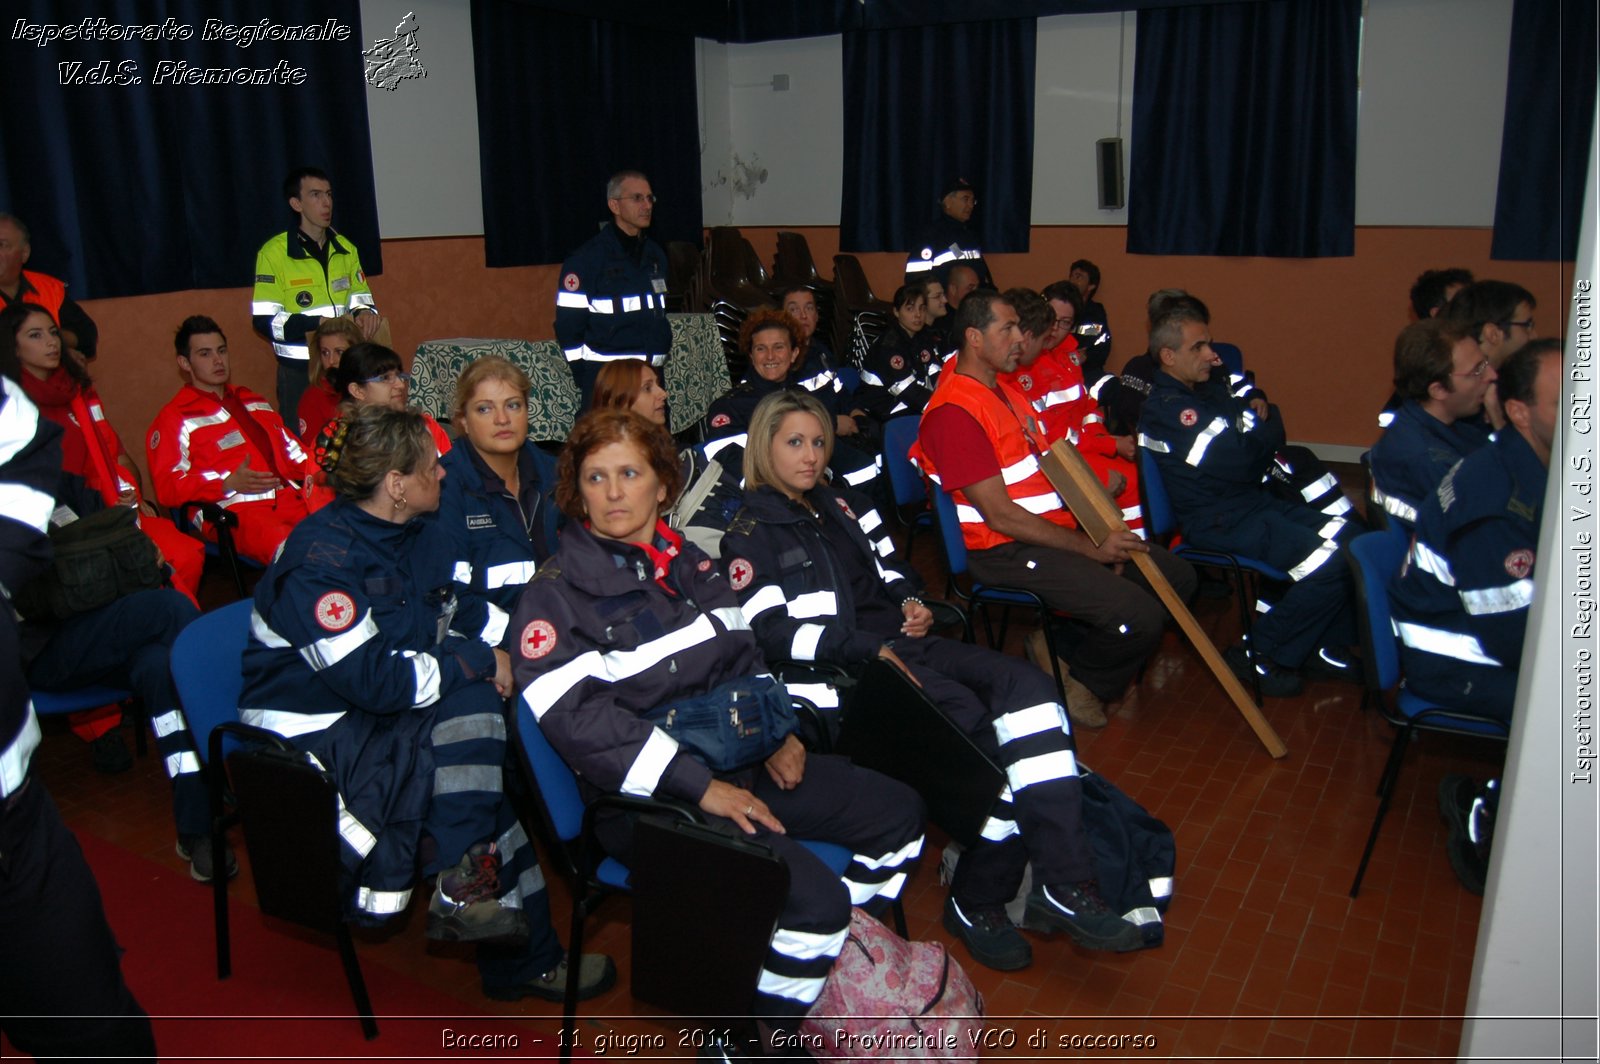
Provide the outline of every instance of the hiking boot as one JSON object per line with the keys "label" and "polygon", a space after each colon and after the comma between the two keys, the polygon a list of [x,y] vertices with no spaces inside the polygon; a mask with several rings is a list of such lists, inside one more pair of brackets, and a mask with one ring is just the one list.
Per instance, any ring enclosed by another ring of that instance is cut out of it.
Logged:
{"label": "hiking boot", "polygon": [[1002,907],[977,909],[965,913],[951,896],[944,905],[943,922],[945,929],[962,941],[973,958],[981,964],[994,970],[1009,971],[1028,967],[1032,960],[1031,946],[1015,927]]}
{"label": "hiking boot", "polygon": [[1232,646],[1223,651],[1223,658],[1239,680],[1249,688],[1253,683],[1255,676],[1259,675],[1260,689],[1263,696],[1272,697],[1295,697],[1303,692],[1303,681],[1297,673],[1271,662],[1263,657],[1249,653],[1243,646]]}
{"label": "hiking boot", "polygon": [[525,940],[529,934],[527,917],[521,908],[503,905],[499,899],[501,858],[493,844],[480,843],[470,848],[456,868],[440,874],[429,907],[426,938],[451,942],[472,942]]}
{"label": "hiking boot", "polygon": [[[1070,719],[1077,725],[1089,728],[1103,728],[1108,723],[1104,702],[1072,675],[1066,662],[1058,659],[1066,696],[1066,708]],[[1029,635],[1024,644],[1025,655],[1032,664],[1051,675],[1049,644],[1043,629],[1039,629]]]}
{"label": "hiking boot", "polygon": [[114,729],[103,734],[91,742],[92,765],[95,771],[105,774],[115,774],[127,771],[132,768],[133,759],[119,730]]}
{"label": "hiking boot", "polygon": [[[484,987],[485,995],[496,1000],[513,1001],[530,996],[554,1002],[564,1001],[569,969],[568,956],[564,955],[557,967],[546,973],[522,983],[498,987]],[[613,960],[604,954],[583,954],[580,958],[577,997],[579,1001],[587,1000],[603,993],[614,985],[617,973]]]}
{"label": "hiking boot", "polygon": [[1143,936],[1138,928],[1113,911],[1100,896],[1096,880],[1087,880],[1076,883],[1055,885],[1038,884],[1030,891],[1026,903],[1028,926],[1065,931],[1080,945],[1088,949],[1122,952],[1137,950],[1143,948]]}
{"label": "hiking boot", "polygon": [[1301,665],[1301,674],[1321,678],[1339,680],[1359,685],[1365,681],[1360,661],[1347,651],[1326,647],[1319,649]]}
{"label": "hiking boot", "polygon": [[[214,876],[215,864],[211,837],[207,835],[179,835],[176,846],[176,853],[181,859],[190,862],[190,875],[196,880],[203,883],[210,883]],[[224,841],[223,852],[226,878],[232,879],[238,872],[237,860],[230,846]]]}
{"label": "hiking boot", "polygon": [[1439,813],[1449,829],[1446,846],[1452,868],[1464,888],[1475,895],[1482,896],[1485,888],[1489,847],[1488,815],[1484,805],[1485,791],[1465,775],[1448,775],[1441,780],[1438,791]]}

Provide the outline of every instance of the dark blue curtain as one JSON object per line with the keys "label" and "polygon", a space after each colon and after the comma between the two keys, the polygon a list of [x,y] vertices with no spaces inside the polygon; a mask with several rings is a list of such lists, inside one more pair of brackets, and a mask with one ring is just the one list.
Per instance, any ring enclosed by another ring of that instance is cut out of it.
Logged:
{"label": "dark blue curtain", "polygon": [[1491,258],[1517,260],[1572,260],[1576,257],[1596,99],[1596,6],[1594,0],[1518,0],[1514,6],[1507,91]]}
{"label": "dark blue curtain", "polygon": [[[257,248],[273,231],[287,229],[292,219],[279,188],[287,170],[309,164],[328,171],[335,190],[334,226],[358,244],[367,273],[382,271],[367,114],[358,0],[11,0],[0,37],[0,95],[6,116],[0,127],[0,208],[19,215],[32,229],[32,267],[65,279],[77,299],[249,285]],[[86,17],[116,24],[173,24],[194,30],[188,40],[98,42],[62,39],[41,46],[16,36],[17,22],[77,25]],[[258,24],[263,17],[278,25],[301,26],[334,20],[349,29],[348,40],[234,43],[202,40],[208,18],[230,25]],[[180,84],[162,61],[212,68],[304,71],[302,84]],[[119,84],[90,84],[97,74],[141,80]],[[61,84],[78,74],[90,79],[81,84]]]}
{"label": "dark blue curtain", "polygon": [[1127,245],[1131,253],[1298,257],[1353,255],[1357,118],[1357,77],[1361,0],[1274,0],[1268,2],[1141,10],[1138,14]]}
{"label": "dark blue curtain", "polygon": [[688,32],[636,27],[544,10],[511,0],[473,0],[472,11],[487,266],[496,267],[560,262],[610,217],[603,200],[606,177],[623,168],[646,172],[659,199],[650,234],[659,244],[678,239],[701,243],[700,159],[694,40]]}
{"label": "dark blue curtain", "polygon": [[972,221],[985,251],[1020,252],[1028,250],[1032,187],[1036,21],[1025,19],[918,28],[848,32],[843,35],[844,161],[840,246],[849,251],[906,251],[937,211],[942,184],[958,176],[976,185],[979,203]]}

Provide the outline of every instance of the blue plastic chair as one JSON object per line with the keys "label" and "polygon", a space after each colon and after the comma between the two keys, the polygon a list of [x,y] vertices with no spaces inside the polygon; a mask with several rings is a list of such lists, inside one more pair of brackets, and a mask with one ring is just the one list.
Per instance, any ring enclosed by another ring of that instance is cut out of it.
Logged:
{"label": "blue plastic chair", "polygon": [[853,365],[846,364],[837,370],[837,375],[846,395],[853,396],[860,388],[860,369]]}
{"label": "blue plastic chair", "polygon": [[[1291,579],[1288,573],[1259,560],[1229,552],[1195,547],[1179,540],[1168,542],[1169,553],[1193,564],[1220,569],[1226,573],[1237,592],[1242,631],[1247,644],[1253,632],[1253,602],[1256,597],[1258,577],[1285,583]],[[1175,511],[1167,494],[1157,460],[1147,448],[1139,447],[1140,487],[1147,532],[1153,539],[1168,540],[1179,532]],[[1259,705],[1262,700],[1258,673],[1251,669],[1255,699]]]}
{"label": "blue plastic chair", "polygon": [[[1377,789],[1380,802],[1349,894],[1356,898],[1384,819],[1389,808],[1407,748],[1417,729],[1507,741],[1510,726],[1500,719],[1439,707],[1402,686],[1400,659],[1388,592],[1389,580],[1399,571],[1407,552],[1407,541],[1389,531],[1365,532],[1350,544],[1349,555],[1355,578],[1359,626],[1367,689],[1385,718],[1396,727],[1396,734]],[[1398,685],[1391,708],[1385,696]]]}
{"label": "blue plastic chair", "polygon": [[[528,818],[543,837],[545,853],[572,886],[573,912],[568,942],[568,956],[581,956],[586,920],[610,894],[632,891],[629,869],[613,857],[605,855],[594,834],[594,812],[608,808],[636,814],[671,817],[700,824],[705,819],[699,810],[679,801],[619,795],[603,795],[590,805],[584,803],[572,770],[543,734],[531,711],[518,700],[512,707],[516,745],[537,816]],[[570,964],[563,1007],[561,1060],[570,1059],[576,1015],[579,965]],[[810,840],[798,840],[841,876],[851,861],[851,852],[843,846]],[[894,922],[902,936],[906,935],[903,908],[898,900],[893,905]]]}
{"label": "blue plastic chair", "polygon": [[[249,745],[263,745],[291,754],[295,747],[274,732],[243,724],[238,718],[242,681],[242,655],[247,644],[254,602],[247,598],[201,615],[181,631],[172,648],[170,666],[179,697],[200,756],[208,767],[212,820],[212,853],[221,856],[227,830],[240,820],[238,809],[227,810],[225,758]],[[375,1038],[378,1030],[349,929],[337,916],[315,924],[285,913],[272,913],[335,935],[347,980],[366,1039]],[[232,972],[227,900],[227,875],[216,874],[212,883],[218,979],[227,979]],[[333,914],[339,912],[336,858],[334,868],[312,877],[324,882],[334,893],[327,898]],[[251,863],[266,911],[261,866]],[[279,869],[270,877],[274,885],[284,882]],[[303,867],[292,874],[303,878],[309,875]]]}
{"label": "blue plastic chair", "polygon": [[[39,717],[69,714],[113,704],[129,703],[134,697],[132,693],[121,689],[95,685],[64,691],[48,691],[33,689],[30,693],[35,712]],[[136,751],[142,756],[146,753],[147,745],[144,729],[138,726],[136,721],[135,734]]]}
{"label": "blue plastic chair", "polygon": [[907,529],[906,556],[910,556],[917,529],[932,527],[935,518],[928,505],[927,488],[919,471],[909,458],[910,448],[916,440],[920,424],[920,414],[890,418],[883,426],[883,457],[893,496],[895,515]]}
{"label": "blue plastic chair", "polygon": [[[1051,668],[1063,705],[1066,701],[1065,679],[1060,670],[1060,654],[1050,621],[1061,615],[1034,592],[1024,588],[984,584],[969,576],[967,554],[953,497],[941,487],[930,483],[929,490],[934,502],[934,509],[948,575],[946,593],[972,605],[972,613],[982,613],[986,637],[992,647],[1003,648],[1007,632],[1010,609],[1019,607],[1037,612],[1039,628],[1044,632],[1051,660]],[[992,606],[1001,608],[1001,626],[998,642],[987,609]],[[965,641],[975,642],[975,635],[970,616],[965,625]],[[969,587],[964,591],[958,579],[967,575]]]}

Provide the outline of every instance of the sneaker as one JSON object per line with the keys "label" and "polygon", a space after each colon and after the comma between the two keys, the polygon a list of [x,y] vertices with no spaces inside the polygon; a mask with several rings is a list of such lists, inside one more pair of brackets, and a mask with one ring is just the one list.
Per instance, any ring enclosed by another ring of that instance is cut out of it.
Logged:
{"label": "sneaker", "polygon": [[988,968],[1005,971],[1027,968],[1032,962],[1031,946],[1015,927],[1002,907],[963,911],[951,896],[944,905],[943,922],[945,929],[962,941],[974,959]]}
{"label": "sneaker", "polygon": [[1488,837],[1477,839],[1475,835],[1488,835],[1486,830],[1474,831],[1474,826],[1483,827],[1482,804],[1482,791],[1469,777],[1462,775],[1448,775],[1441,780],[1438,791],[1438,804],[1441,817],[1450,830],[1445,844],[1452,868],[1464,888],[1475,895],[1482,896],[1485,888],[1488,856]]}
{"label": "sneaker", "polygon": [[[1103,701],[1079,681],[1071,675],[1067,662],[1058,660],[1066,694],[1066,708],[1070,719],[1078,726],[1092,728],[1104,727],[1108,721]],[[1049,645],[1044,631],[1040,629],[1030,634],[1024,642],[1025,655],[1032,664],[1051,675]]]}
{"label": "sneaker", "polygon": [[479,843],[468,850],[457,867],[440,875],[430,902],[425,936],[430,939],[453,942],[471,942],[525,940],[529,934],[526,914],[520,908],[503,905],[499,899],[501,858],[493,844]]}
{"label": "sneaker", "polygon": [[[176,853],[181,859],[190,862],[190,874],[197,882],[208,883],[213,880],[215,865],[211,837],[207,835],[179,835],[176,846]],[[232,879],[238,872],[237,860],[230,846],[224,841],[223,851],[226,878]]]}
{"label": "sneaker", "polygon": [[1100,896],[1095,880],[1059,885],[1037,884],[1028,895],[1026,903],[1028,925],[1066,932],[1080,945],[1088,949],[1122,952],[1137,950],[1143,948],[1143,936],[1138,928],[1113,911]]}
{"label": "sneaker", "polygon": [[1365,681],[1360,661],[1347,651],[1324,647],[1319,649],[1302,664],[1301,670],[1303,674],[1321,678],[1339,680],[1360,685]]}
{"label": "sneaker", "polygon": [[1223,652],[1223,658],[1237,677],[1248,687],[1253,684],[1255,675],[1259,675],[1260,688],[1262,695],[1270,697],[1295,697],[1303,692],[1303,681],[1296,672],[1271,663],[1247,652],[1243,645],[1230,647]]}
{"label": "sneaker", "polygon": [[[542,975],[522,983],[499,987],[484,987],[485,995],[496,1000],[513,1001],[530,996],[554,1002],[564,1002],[569,969],[569,957],[564,955],[557,967]],[[579,1001],[588,1000],[610,989],[616,981],[616,968],[610,957],[602,954],[583,954],[580,958],[577,997]]]}
{"label": "sneaker", "polygon": [[114,729],[103,734],[91,742],[92,765],[95,771],[106,774],[115,774],[127,771],[132,768],[133,759],[119,730]]}

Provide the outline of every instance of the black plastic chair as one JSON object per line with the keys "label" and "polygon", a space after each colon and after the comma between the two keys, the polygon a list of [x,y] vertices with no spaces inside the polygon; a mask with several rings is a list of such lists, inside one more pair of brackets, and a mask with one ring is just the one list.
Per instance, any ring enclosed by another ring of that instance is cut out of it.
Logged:
{"label": "black plastic chair", "polygon": [[253,613],[253,601],[244,600],[201,615],[180,633],[171,651],[171,669],[182,707],[209,777],[212,820],[212,851],[219,863],[212,885],[218,980],[232,975],[226,875],[220,867],[226,832],[242,821],[249,861],[262,913],[334,935],[365,1038],[376,1038],[378,1030],[350,933],[342,913],[338,795],[331,779],[276,733],[242,724],[237,717],[242,681],[241,661]]}
{"label": "black plastic chair", "polygon": [[[572,888],[573,912],[568,944],[568,956],[581,956],[587,918],[612,894],[638,891],[631,868],[604,853],[594,833],[595,813],[613,811],[693,826],[704,822],[700,811],[681,802],[616,794],[601,796],[589,805],[582,800],[573,771],[545,737],[527,706],[514,705],[516,748],[534,809],[523,821],[533,825],[542,838],[545,853]],[[694,907],[677,911],[676,923],[692,922],[694,949],[658,949],[659,939],[646,950],[654,969],[671,964],[670,972],[654,970],[643,975],[636,955],[633,994],[662,1007],[720,1019],[746,1012],[760,966],[749,972],[748,979],[733,985],[718,979],[717,986],[732,986],[738,993],[712,1002],[696,999],[687,984],[704,978],[709,958],[721,964],[725,955],[744,954],[749,930],[762,922],[748,907],[775,901],[757,959],[764,955],[783,897],[761,896],[759,887],[730,886],[727,875],[739,862],[724,866],[713,888],[694,895]],[[570,1059],[576,1018],[579,965],[571,963],[563,1004],[561,1060]],[[842,873],[852,859],[848,850],[836,844],[799,840],[837,873]],[[771,871],[743,861],[757,884],[768,881]],[[904,911],[897,901],[893,907],[897,925],[904,935]],[[742,907],[733,919],[728,911],[737,898]],[[713,906],[708,899],[723,899]]]}
{"label": "black plastic chair", "polygon": [[807,241],[803,234],[780,230],[777,235],[777,242],[772,275],[774,284],[784,287],[805,285],[817,290],[825,289],[831,293],[833,286],[832,282],[823,280],[819,275]]}
{"label": "black plastic chair", "polygon": [[243,557],[237,552],[232,530],[238,526],[238,516],[225,508],[214,503],[204,502],[188,502],[172,509],[171,518],[178,528],[199,536],[193,518],[197,513],[203,525],[208,525],[215,531],[216,541],[204,540],[207,558],[218,557],[227,563],[240,599],[249,595],[244,576],[244,566],[260,572],[265,567],[250,558]]}

